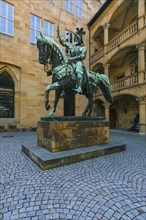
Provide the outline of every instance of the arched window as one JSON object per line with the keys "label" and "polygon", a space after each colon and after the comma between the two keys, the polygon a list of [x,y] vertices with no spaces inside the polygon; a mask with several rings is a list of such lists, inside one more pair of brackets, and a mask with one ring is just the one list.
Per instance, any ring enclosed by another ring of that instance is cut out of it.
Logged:
{"label": "arched window", "polygon": [[5,71],[4,72],[0,74],[0,118],[14,118],[14,82],[11,76]]}

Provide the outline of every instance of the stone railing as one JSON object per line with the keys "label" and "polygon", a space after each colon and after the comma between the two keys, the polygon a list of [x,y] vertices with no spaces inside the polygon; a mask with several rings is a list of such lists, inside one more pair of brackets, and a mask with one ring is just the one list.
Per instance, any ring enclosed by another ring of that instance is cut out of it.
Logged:
{"label": "stone railing", "polygon": [[[131,36],[138,31],[138,25],[136,20],[135,22],[133,22],[130,26],[125,29],[117,36],[110,41],[109,42],[107,45],[107,49],[106,52],[108,52],[116,47],[125,40],[129,38]],[[104,54],[104,49],[103,47],[99,49],[95,54],[91,56],[91,63],[95,62],[97,60],[103,56]],[[145,20],[144,21],[146,26],[146,14],[144,17]]]}
{"label": "stone railing", "polygon": [[131,86],[138,84],[138,74],[136,73],[137,74],[133,74],[129,76],[125,77],[121,79],[116,80],[116,81],[111,83],[111,90],[113,91],[117,90]]}
{"label": "stone railing", "polygon": [[100,48],[91,58],[91,63],[92,63],[96,60],[97,60],[104,55],[104,48]]}
{"label": "stone railing", "polygon": [[107,52],[111,50],[117,46],[125,40],[131,36],[135,33],[137,32],[138,28],[137,21],[133,22],[130,26],[125,29],[117,36],[110,41],[107,45]]}

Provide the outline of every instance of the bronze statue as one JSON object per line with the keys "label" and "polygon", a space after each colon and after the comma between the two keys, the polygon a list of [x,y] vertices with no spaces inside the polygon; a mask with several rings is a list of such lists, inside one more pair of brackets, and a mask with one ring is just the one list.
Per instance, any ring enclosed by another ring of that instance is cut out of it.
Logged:
{"label": "bronze statue", "polygon": [[87,51],[85,45],[84,45],[82,37],[85,35],[85,30],[84,32],[83,28],[76,28],[76,30],[74,34],[75,35],[74,40],[74,44],[72,44],[63,39],[60,35],[59,25],[57,28],[57,33],[60,43],[67,48],[70,54],[71,58],[68,59],[68,61],[71,61],[74,67],[74,70],[77,77],[76,84],[76,88],[74,90],[77,92],[82,94],[82,87],[83,75],[85,71],[84,68],[83,60],[87,57],[86,56]]}
{"label": "bronze statue", "polygon": [[44,65],[44,69],[48,76],[52,75],[52,84],[46,87],[45,98],[45,104],[46,110],[50,110],[49,99],[49,92],[55,89],[55,96],[54,105],[49,115],[53,117],[59,98],[63,96],[63,92],[67,94],[70,90],[74,90],[75,94],[79,93],[86,96],[88,100],[87,106],[81,116],[91,116],[92,111],[93,107],[93,95],[97,90],[99,86],[105,98],[109,103],[113,103],[110,91],[110,84],[108,78],[105,74],[101,74],[93,72],[89,70],[86,70],[82,61],[86,58],[86,48],[83,43],[82,37],[85,33],[82,28],[77,28],[75,34],[75,43],[73,46],[60,37],[59,28],[57,28],[57,32],[59,39],[60,43],[68,48],[71,54],[71,58],[67,59],[65,52],[62,49],[54,40],[45,37],[41,35],[41,37],[37,38],[37,45],[39,52],[39,63]]}

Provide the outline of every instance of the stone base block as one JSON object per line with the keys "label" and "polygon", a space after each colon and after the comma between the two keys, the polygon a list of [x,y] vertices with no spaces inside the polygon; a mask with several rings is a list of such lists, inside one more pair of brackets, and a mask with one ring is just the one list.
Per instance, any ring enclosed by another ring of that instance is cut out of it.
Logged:
{"label": "stone base block", "polygon": [[69,117],[65,116],[67,117],[42,117],[40,122],[39,120],[38,125],[38,138],[37,145],[44,148],[49,151],[52,152],[57,152],[85,147],[101,144],[109,143],[109,123],[106,121],[97,117]]}
{"label": "stone base block", "polygon": [[109,142],[109,123],[102,119],[90,117],[86,118],[80,117],[43,117],[38,123],[38,138],[37,143],[34,142],[28,146],[23,145],[21,150],[36,163],[40,168],[44,170],[64,165],[97,157],[102,156],[113,153],[122,151],[126,149],[125,144]]}

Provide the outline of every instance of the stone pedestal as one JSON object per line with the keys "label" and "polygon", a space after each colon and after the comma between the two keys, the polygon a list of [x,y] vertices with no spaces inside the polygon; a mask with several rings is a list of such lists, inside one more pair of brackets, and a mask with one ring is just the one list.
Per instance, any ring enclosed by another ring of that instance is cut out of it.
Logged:
{"label": "stone pedestal", "polygon": [[91,146],[101,144],[109,143],[109,124],[107,121],[99,119],[98,117],[69,117],[65,116],[67,117],[42,117],[40,122],[39,120],[38,125],[38,145],[52,152],[57,152],[74,149],[78,148]]}
{"label": "stone pedestal", "polygon": [[63,117],[42,117],[38,124],[38,132],[37,143],[33,142],[28,146],[22,145],[22,151],[36,163],[40,168],[44,170],[72,163],[105,155],[122,151],[126,149],[125,144],[121,143],[115,143],[111,140],[109,144],[109,123],[102,118],[94,117],[74,117],[67,116]]}

